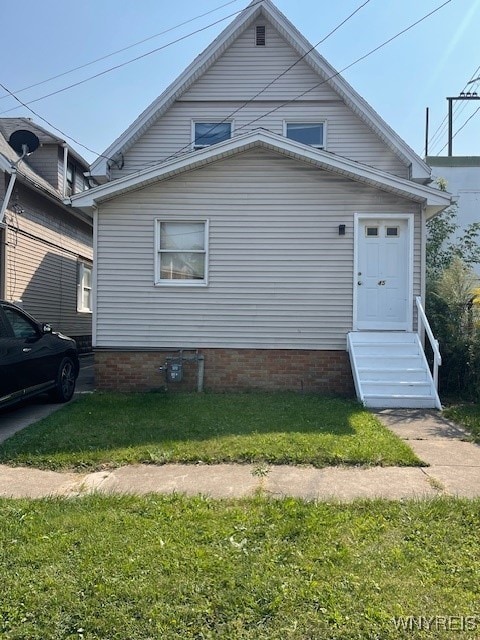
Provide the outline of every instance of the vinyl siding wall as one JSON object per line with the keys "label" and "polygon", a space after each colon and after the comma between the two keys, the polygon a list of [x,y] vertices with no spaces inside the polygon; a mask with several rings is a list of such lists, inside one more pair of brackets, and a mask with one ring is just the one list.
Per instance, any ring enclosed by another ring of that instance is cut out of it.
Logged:
{"label": "vinyl siding wall", "polygon": [[[355,212],[381,213],[416,212],[415,253],[415,294],[420,292],[420,214],[419,205],[273,153],[255,150],[148,187],[100,205],[98,226],[97,347],[148,348],[212,347],[286,349],[345,349],[347,332],[352,328],[353,217]],[[154,287],[154,220],[159,217],[170,219],[208,218],[210,222],[209,247],[209,287]],[[338,224],[346,224],[346,236],[338,236]]]}
{"label": "vinyl siding wall", "polygon": [[[283,136],[283,120],[327,121],[327,150],[403,177],[408,177],[408,169],[392,151],[339,97],[306,62],[301,61],[264,92],[255,97],[264,87],[298,60],[299,56],[271,26],[267,24],[267,45],[263,48],[254,46],[255,25],[251,25],[223,54],[217,62],[186,91],[177,102],[150,127],[124,155],[125,165],[121,171],[112,167],[111,179],[116,179],[141,168],[147,164],[162,161],[171,156],[190,151],[192,120],[209,121],[222,121],[234,112],[234,133],[242,133],[261,127]],[[290,102],[305,92],[298,101]]]}
{"label": "vinyl siding wall", "polygon": [[58,145],[47,144],[40,147],[27,158],[26,162],[41,176],[51,184],[54,188],[60,188],[59,163],[59,158]]}
{"label": "vinyl siding wall", "polygon": [[22,299],[24,309],[41,321],[50,323],[54,329],[75,336],[91,335],[91,314],[77,312],[77,266],[80,259],[92,262],[92,227],[69,214],[46,199],[17,182],[7,214],[7,261],[5,298],[11,301]]}

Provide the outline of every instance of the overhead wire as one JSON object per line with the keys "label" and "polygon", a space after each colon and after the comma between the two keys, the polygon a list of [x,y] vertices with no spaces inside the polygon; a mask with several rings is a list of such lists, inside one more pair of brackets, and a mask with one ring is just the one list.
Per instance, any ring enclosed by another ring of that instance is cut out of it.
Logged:
{"label": "overhead wire", "polygon": [[[453,0],[447,0],[399,32],[340,70],[289,100],[284,102],[243,125],[235,130],[237,132],[246,128],[274,112],[296,101],[339,75],[373,54],[416,26],[440,10]],[[175,157],[180,153],[187,148],[191,148],[191,142],[167,157],[162,162]],[[158,161],[154,161],[141,166],[140,170],[159,163]],[[260,94],[258,94],[243,104],[241,109],[253,102],[255,97]],[[219,123],[214,123],[217,125],[223,123],[231,118],[230,113],[226,118]],[[269,86],[285,73],[285,71],[272,81]],[[307,52],[301,59],[309,54]],[[365,5],[361,5],[358,10]],[[312,47],[311,51],[316,47]]]}
{"label": "overhead wire", "polygon": [[[452,140],[458,135],[473,118],[480,110],[479,106],[469,117],[463,124],[462,126],[458,128],[456,132],[452,136]],[[447,147],[448,143],[448,141],[436,155],[438,156],[438,155]]]}
{"label": "overhead wire", "polygon": [[[211,10],[189,19],[169,28],[126,46],[85,63],[62,72],[55,75],[22,88],[13,90],[13,93],[18,94],[60,78],[109,58],[140,45],[151,40],[166,34],[188,24],[213,13],[229,5],[239,1],[240,0],[229,0],[229,1]],[[0,96],[0,101],[6,98],[10,97],[10,93]]]}
{"label": "overhead wire", "polygon": [[[25,103],[4,85],[0,82],[0,87],[24,107],[48,125],[76,144],[97,156],[111,160],[113,159],[90,148],[64,132],[32,109],[29,105],[62,92],[148,56],[152,54],[209,28],[235,15],[242,13],[246,9],[242,9],[184,36],[135,58],[110,68],[83,80],[31,101]],[[340,70],[336,72],[329,77],[297,95],[296,97],[286,101],[240,127],[237,131],[244,129],[281,108],[296,101],[317,88],[346,71],[384,47],[434,14],[453,0],[447,0],[440,5],[410,25]],[[235,113],[249,104],[264,91],[303,59],[315,48],[341,26],[371,0],[367,0],[332,31],[287,69],[276,77],[265,87],[252,98],[245,102]],[[143,168],[159,163],[155,162],[143,165]],[[255,4],[259,4],[263,0],[257,0],[259,2],[249,5],[248,9]],[[183,147],[173,155],[180,153],[185,147]],[[3,111],[0,115],[7,112]],[[186,146],[190,147],[190,143]]]}
{"label": "overhead wire", "polygon": [[[432,135],[429,142],[430,149],[434,147],[438,144],[439,140],[438,139],[446,132],[447,124],[448,114],[444,116],[444,117],[440,124]],[[471,75],[470,81],[467,81],[464,87],[460,93],[465,92],[469,84],[471,84],[473,80],[480,70],[480,64],[475,71]],[[459,117],[463,111],[466,106],[465,103],[459,111],[459,105],[454,105],[453,113],[454,119]],[[424,155],[426,155],[426,148],[424,148]],[[474,88],[474,89],[478,88],[478,83]]]}
{"label": "overhead wire", "polygon": [[29,111],[39,119],[46,124],[66,138],[76,144],[80,147],[90,152],[99,157],[102,157],[108,160],[114,160],[110,157],[96,151],[85,145],[71,136],[67,134],[48,120],[42,116],[22,101],[2,83],[0,81],[0,87],[14,98],[18,102]]}
{"label": "overhead wire", "polygon": [[[309,55],[315,49],[337,31],[366,5],[370,2],[370,0],[366,0],[360,5],[325,36],[308,50],[288,67],[274,78],[258,92],[229,114],[222,120],[206,131],[202,137],[206,136],[213,132],[218,126],[227,122],[245,107],[252,103],[252,102],[292,69]],[[169,158],[174,157],[186,149],[191,148],[191,142],[189,142],[174,153]]]}
{"label": "overhead wire", "polygon": [[[22,104],[26,106],[56,95],[76,87],[133,63],[156,53],[206,30],[224,21],[245,11],[245,8],[221,18],[207,25],[176,39],[124,62],[120,63],[86,78],[54,91]],[[11,112],[19,107],[14,107],[0,112],[0,115]],[[247,7],[248,9],[260,3],[264,0],[258,0]],[[12,95],[11,90],[6,92]]]}

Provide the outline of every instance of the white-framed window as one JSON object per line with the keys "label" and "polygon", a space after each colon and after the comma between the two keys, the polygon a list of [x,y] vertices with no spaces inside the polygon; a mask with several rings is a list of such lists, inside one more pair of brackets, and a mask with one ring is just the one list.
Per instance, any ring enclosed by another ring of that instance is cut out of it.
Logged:
{"label": "white-framed window", "polygon": [[292,122],[284,121],[284,135],[288,138],[307,145],[321,149],[325,149],[326,127],[326,123],[323,121],[311,122]]}
{"label": "white-framed window", "polygon": [[232,122],[202,122],[194,121],[192,124],[192,139],[193,149],[197,150],[222,142],[231,138],[232,134]]}
{"label": "white-framed window", "polygon": [[156,219],[155,224],[155,240],[156,244],[155,259],[155,285],[206,285],[208,281],[208,220],[186,220]]}
{"label": "white-framed window", "polygon": [[78,263],[77,278],[77,312],[92,313],[92,280],[93,268],[91,263],[83,262],[84,261]]}

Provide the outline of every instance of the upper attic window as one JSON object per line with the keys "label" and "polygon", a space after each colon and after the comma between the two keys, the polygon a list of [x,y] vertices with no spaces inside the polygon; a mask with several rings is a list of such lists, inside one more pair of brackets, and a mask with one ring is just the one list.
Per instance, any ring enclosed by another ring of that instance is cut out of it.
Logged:
{"label": "upper attic window", "polygon": [[321,149],[325,149],[325,122],[284,122],[284,135],[289,139],[294,140],[303,144],[315,147]]}
{"label": "upper attic window", "polygon": [[222,142],[231,138],[232,126],[231,122],[193,122],[193,149],[197,150]]}
{"label": "upper attic window", "polygon": [[264,25],[257,25],[255,31],[255,42],[256,46],[266,46],[266,26]]}

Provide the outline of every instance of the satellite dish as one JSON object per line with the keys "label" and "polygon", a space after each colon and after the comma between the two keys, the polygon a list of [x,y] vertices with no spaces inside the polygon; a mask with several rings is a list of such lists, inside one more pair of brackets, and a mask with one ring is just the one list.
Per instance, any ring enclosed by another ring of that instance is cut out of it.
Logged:
{"label": "satellite dish", "polygon": [[28,130],[17,130],[10,135],[9,144],[19,155],[24,156],[33,153],[39,146],[40,142],[38,137],[32,132]]}

